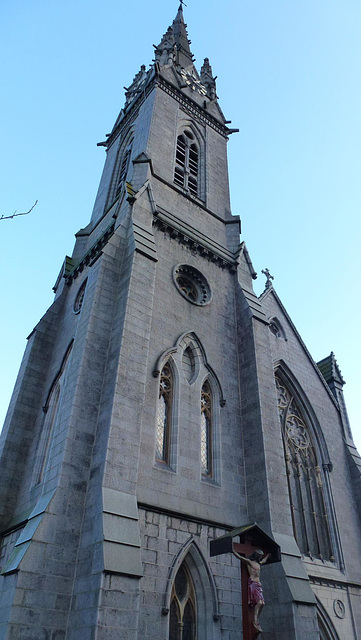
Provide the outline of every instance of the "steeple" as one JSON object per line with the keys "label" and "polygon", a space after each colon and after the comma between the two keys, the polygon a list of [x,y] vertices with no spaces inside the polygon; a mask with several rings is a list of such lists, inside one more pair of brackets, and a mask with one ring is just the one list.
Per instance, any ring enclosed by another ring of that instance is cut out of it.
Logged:
{"label": "steeple", "polygon": [[169,26],[167,31],[163,36],[159,45],[155,47],[155,60],[159,62],[162,65],[175,63],[183,68],[189,67],[193,62],[193,56],[190,49],[190,42],[184,20],[182,4],[180,4],[177,14],[171,26]]}
{"label": "steeple", "polygon": [[[255,273],[244,242],[239,246],[240,220],[231,214],[228,179],[227,146],[231,130],[217,102],[215,79],[208,57],[199,72],[195,68],[180,3],[177,15],[156,49],[154,63],[148,68],[143,64],[126,89],[126,103],[105,143],[106,159],[90,224],[77,233],[74,253],[66,257],[55,286],[56,299],[30,334],[0,441],[0,638],[99,639],[175,638],[224,640],[239,637],[242,615],[240,581],[234,579],[235,566],[216,558],[209,562],[209,540],[236,525],[237,537],[253,535],[252,544],[264,546],[253,524],[256,520],[266,530],[274,562],[273,534],[285,549],[276,576],[283,588],[272,590],[273,578],[266,572],[269,640],[302,636],[297,631],[301,614],[310,640],[319,640],[317,617],[329,629],[326,604],[334,602],[335,624],[350,629],[349,640],[355,640],[351,622],[357,613],[356,590],[361,569],[361,550],[358,546],[361,508],[361,460],[353,444],[342,392],[343,380],[333,354],[318,364],[339,406],[327,392],[299,335],[272,288],[272,274],[264,268],[267,292],[258,299],[251,285]],[[287,342],[274,314],[283,316],[290,338]],[[279,611],[288,634],[278,633]],[[230,586],[225,597],[216,597],[225,582]],[[279,373],[278,387],[275,383],[275,362]],[[308,571],[318,577],[309,584]],[[316,611],[316,594],[323,608]],[[345,598],[350,587],[355,597]],[[344,593],[339,589],[341,570]]]}
{"label": "steeple", "polygon": [[193,56],[190,49],[190,41],[188,38],[187,30],[186,28],[187,26],[184,21],[183,11],[183,7],[181,2],[176,17],[173,22],[172,28],[173,30],[176,47],[176,63],[185,68],[193,62]]}

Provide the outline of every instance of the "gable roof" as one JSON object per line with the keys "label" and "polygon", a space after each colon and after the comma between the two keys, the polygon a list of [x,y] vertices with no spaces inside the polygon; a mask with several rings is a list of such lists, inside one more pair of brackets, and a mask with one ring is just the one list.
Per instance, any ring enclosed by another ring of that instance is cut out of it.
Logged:
{"label": "gable roof", "polygon": [[310,362],[310,363],[328,394],[338,411],[341,411],[337,401],[328,385],[326,380],[317,364],[312,357],[312,356],[298,331],[287,311],[275,290],[272,284],[265,289],[263,293],[258,297],[261,302],[266,299],[269,295],[273,296],[283,313],[296,336]]}

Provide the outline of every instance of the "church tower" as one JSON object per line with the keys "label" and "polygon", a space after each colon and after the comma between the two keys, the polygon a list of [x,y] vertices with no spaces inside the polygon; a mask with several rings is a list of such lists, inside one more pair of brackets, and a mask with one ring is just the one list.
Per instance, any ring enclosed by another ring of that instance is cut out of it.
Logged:
{"label": "church tower", "polygon": [[55,285],[55,301],[30,335],[0,441],[1,484],[0,489],[0,640],[235,640],[243,636],[239,561],[231,554],[210,558],[209,542],[237,527],[255,522],[281,546],[282,562],[262,568],[266,606],[262,618],[266,640],[357,639],[361,624],[360,459],[354,446],[342,394],[343,380],[333,355],[316,366],[268,278],[265,291],[259,299],[253,291],[254,270],[245,243],[239,243],[240,219],[231,214],[227,161],[227,141],[233,132],[218,103],[215,79],[207,57],[198,73],[194,64],[181,5],[174,20],[155,49],[155,58],[148,70],[143,65],[127,89],[125,104],[105,142],[106,160],[90,223],[77,233],[73,256],[66,256]]}

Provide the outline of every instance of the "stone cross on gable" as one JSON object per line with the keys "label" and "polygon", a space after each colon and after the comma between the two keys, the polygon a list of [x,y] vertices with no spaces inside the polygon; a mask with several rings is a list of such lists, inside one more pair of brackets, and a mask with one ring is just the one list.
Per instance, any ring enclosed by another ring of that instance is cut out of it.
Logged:
{"label": "stone cross on gable", "polygon": [[265,284],[266,289],[270,288],[272,285],[272,280],[274,280],[274,276],[272,276],[268,268],[267,268],[263,270],[262,271],[262,275],[263,273],[266,277],[266,286]]}

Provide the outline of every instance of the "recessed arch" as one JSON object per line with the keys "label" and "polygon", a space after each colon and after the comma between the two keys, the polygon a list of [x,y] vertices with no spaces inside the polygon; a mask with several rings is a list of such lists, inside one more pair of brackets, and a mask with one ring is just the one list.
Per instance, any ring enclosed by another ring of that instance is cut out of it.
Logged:
{"label": "recessed arch", "polygon": [[214,396],[208,375],[204,381],[201,388],[200,409],[200,442],[201,472],[203,478],[209,478],[213,479],[215,476],[214,451],[216,447],[216,442],[214,436],[215,429],[214,426],[214,410],[213,412]]}
{"label": "recessed arch", "polygon": [[174,411],[173,406],[173,373],[169,361],[164,364],[160,375],[159,392],[157,412],[156,443],[156,448],[155,457],[156,461],[168,464],[170,463],[170,454],[172,415]]}
{"label": "recessed arch", "polygon": [[186,119],[181,119],[178,123],[176,135],[174,161],[174,173],[173,178],[174,184],[190,195],[205,200],[205,140],[204,135],[199,127],[192,120]]}
{"label": "recessed arch", "polygon": [[172,588],[176,577],[179,570],[184,563],[191,576],[196,594],[197,610],[198,628],[197,640],[208,640],[212,637],[213,631],[214,623],[219,620],[219,607],[216,587],[213,576],[204,555],[197,542],[192,536],[181,549],[175,558],[168,574],[166,590],[164,595],[162,611],[163,615],[169,615],[171,604]]}
{"label": "recessed arch", "polygon": [[330,618],[324,607],[316,595],[317,605],[317,618],[320,636],[320,640],[340,640],[339,635],[338,635]]}
{"label": "recessed arch", "polygon": [[315,412],[309,400],[307,395],[291,370],[283,360],[279,360],[275,365],[275,375],[279,377],[286,385],[294,396],[302,405],[304,415],[307,421],[307,425],[311,432],[314,441],[317,447],[317,453],[320,458],[322,464],[328,465],[331,471],[332,465],[327,444],[317,417]]}
{"label": "recessed arch", "polygon": [[62,360],[61,365],[50,387],[43,409],[44,413],[46,413],[48,409],[49,405],[50,398],[56,385],[63,373],[67,364],[74,342],[74,337],[70,343],[68,347]]}
{"label": "recessed arch", "polygon": [[283,325],[279,319],[275,316],[269,319],[269,327],[271,334],[275,336],[277,338],[282,338],[286,341],[287,341],[287,337]]}
{"label": "recessed arch", "polygon": [[194,135],[200,147],[202,147],[205,143],[205,136],[203,131],[199,125],[191,119],[187,118],[183,118],[178,121],[177,135],[187,129],[189,129]]}
{"label": "recessed arch", "polygon": [[[176,408],[173,415],[171,443],[174,441],[174,446],[171,445],[171,459],[170,466],[174,471],[177,467],[177,456],[185,426],[182,420],[184,403],[191,403],[194,417],[192,436],[199,455],[199,476],[202,481],[221,484],[221,423],[220,408],[226,404],[219,379],[213,369],[208,362],[204,348],[194,331],[188,331],[179,336],[174,346],[164,351],[157,359],[152,375],[157,378],[162,376],[162,369],[165,362],[173,362],[175,387],[174,401]],[[210,406],[205,414],[203,402],[206,396],[208,396]],[[209,387],[209,392],[205,393],[204,386],[206,382]],[[204,464],[207,458],[209,464]]]}
{"label": "recessed arch", "polygon": [[122,141],[120,142],[114,167],[111,183],[111,187],[108,198],[107,207],[113,203],[121,194],[123,190],[123,186],[131,165],[131,158],[133,146],[135,125],[133,123],[125,134]]}
{"label": "recessed arch", "polygon": [[323,561],[337,562],[342,570],[344,565],[329,476],[332,466],[321,427],[309,401],[300,384],[283,362],[279,362],[276,367],[275,376],[284,450],[293,525],[295,537],[302,553],[314,560],[318,558]]}
{"label": "recessed arch", "polygon": [[193,383],[198,378],[199,372],[199,365],[197,368],[197,358],[203,364],[210,376],[217,390],[217,394],[219,398],[219,402],[222,408],[226,403],[221,385],[217,375],[214,370],[208,362],[204,348],[201,342],[194,331],[190,330],[180,335],[177,340],[174,346],[166,350],[158,357],[153,370],[153,376],[158,377],[160,373],[162,364],[169,357],[178,353],[182,353],[188,346],[192,349],[195,360],[195,374],[191,383]]}
{"label": "recessed arch", "polygon": [[177,465],[178,432],[179,428],[178,420],[179,402],[179,373],[177,365],[171,354],[168,354],[160,363],[159,387],[157,405],[155,447],[155,463],[162,465],[166,465],[171,470],[176,471]]}
{"label": "recessed arch", "polygon": [[48,462],[54,430],[58,415],[59,404],[61,400],[61,395],[64,384],[64,380],[74,341],[74,339],[72,339],[62,360],[60,368],[55,377],[50,387],[43,409],[44,413],[42,425],[37,444],[32,481],[33,486],[40,484],[43,482]]}

